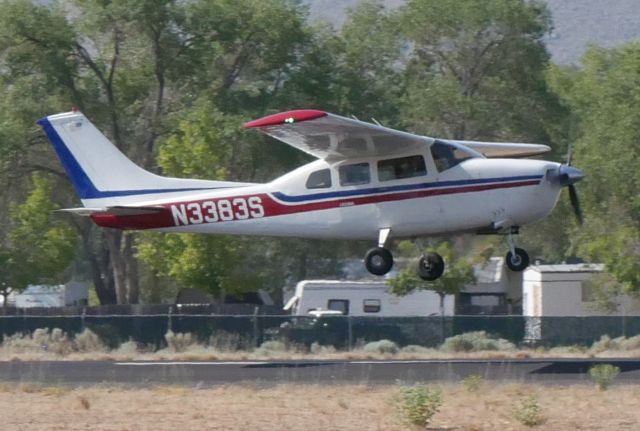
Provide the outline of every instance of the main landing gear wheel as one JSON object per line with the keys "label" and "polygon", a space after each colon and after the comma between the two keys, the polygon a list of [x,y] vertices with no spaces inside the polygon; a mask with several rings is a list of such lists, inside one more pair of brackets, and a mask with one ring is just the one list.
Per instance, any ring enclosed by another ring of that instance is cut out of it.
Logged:
{"label": "main landing gear wheel", "polygon": [[419,258],[417,269],[417,273],[420,278],[427,281],[433,281],[439,278],[443,274],[445,266],[444,262],[442,258],[439,254],[435,253],[426,253]]}
{"label": "main landing gear wheel", "polygon": [[520,248],[514,248],[514,254],[510,250],[506,256],[506,263],[509,269],[515,272],[521,272],[529,266],[530,261],[529,256],[526,251]]}
{"label": "main landing gear wheel", "polygon": [[376,247],[368,251],[365,256],[365,266],[370,273],[381,276],[387,274],[391,269],[393,265],[393,258],[391,252],[385,248],[381,247]]}

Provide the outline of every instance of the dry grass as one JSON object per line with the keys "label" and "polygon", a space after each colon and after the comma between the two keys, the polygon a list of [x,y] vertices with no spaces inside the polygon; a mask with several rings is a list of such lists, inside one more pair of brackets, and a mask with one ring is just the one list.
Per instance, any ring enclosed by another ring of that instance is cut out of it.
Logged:
{"label": "dry grass", "polygon": [[448,339],[440,348],[427,348],[419,346],[408,346],[400,348],[388,340],[382,340],[366,344],[360,343],[351,351],[341,351],[329,346],[322,346],[315,343],[308,349],[301,346],[274,340],[266,342],[258,348],[253,348],[233,334],[223,334],[202,344],[191,334],[168,332],[165,337],[169,347],[156,351],[148,346],[139,345],[132,341],[125,342],[115,349],[109,350],[96,334],[87,329],[73,338],[58,329],[45,329],[37,329],[33,334],[6,336],[0,346],[0,361],[23,360],[214,360],[288,360],[305,359],[336,360],[389,359],[404,360],[427,359],[514,359],[537,358],[609,358],[640,357],[640,337],[610,339],[606,336],[589,348],[571,346],[550,348],[517,348],[505,340],[495,340],[480,332],[469,333]]}
{"label": "dry grass", "polygon": [[[191,429],[226,430],[386,430],[415,430],[402,421],[391,400],[400,389],[396,386],[369,387],[349,386],[286,385],[265,388],[249,385],[237,385],[203,390],[181,387],[160,387],[153,389],[94,388],[59,390],[29,386],[6,385],[0,386],[0,409],[3,413],[2,429],[55,430],[158,430]],[[574,386],[566,388],[528,385],[492,385],[472,394],[461,385],[441,385],[444,401],[443,406],[433,418],[428,430],[528,430],[513,417],[513,402],[529,394],[536,394],[545,420],[539,429],[552,430],[588,429],[593,430],[633,430],[640,421],[640,390],[630,386],[617,386],[605,392],[586,386]]]}

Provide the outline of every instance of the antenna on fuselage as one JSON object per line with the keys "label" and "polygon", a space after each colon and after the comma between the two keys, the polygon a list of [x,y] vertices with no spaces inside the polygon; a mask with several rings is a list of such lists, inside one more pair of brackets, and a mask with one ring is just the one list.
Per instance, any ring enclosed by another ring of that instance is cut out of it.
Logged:
{"label": "antenna on fuselage", "polygon": [[372,122],[373,122],[377,125],[381,127],[385,127],[373,117],[371,117]]}

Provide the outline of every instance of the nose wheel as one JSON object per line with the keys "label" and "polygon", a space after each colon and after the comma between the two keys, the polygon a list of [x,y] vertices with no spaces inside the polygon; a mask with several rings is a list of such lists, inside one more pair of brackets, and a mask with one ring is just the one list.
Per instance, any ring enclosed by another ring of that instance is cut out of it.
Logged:
{"label": "nose wheel", "polygon": [[515,272],[522,272],[529,266],[530,260],[528,253],[523,249],[515,247],[513,236],[510,232],[507,236],[507,240],[509,247],[509,251],[507,254],[505,259],[507,267],[511,270]]}

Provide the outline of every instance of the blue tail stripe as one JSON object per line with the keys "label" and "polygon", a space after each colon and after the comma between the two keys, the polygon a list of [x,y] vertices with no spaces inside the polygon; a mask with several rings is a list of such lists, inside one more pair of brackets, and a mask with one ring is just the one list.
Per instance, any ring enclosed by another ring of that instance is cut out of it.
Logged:
{"label": "blue tail stripe", "polygon": [[103,198],[153,194],[160,193],[181,192],[217,189],[213,187],[201,188],[185,188],[126,190],[116,190],[104,191],[98,190],[63,141],[49,120],[45,117],[36,122],[42,127],[53,146],[61,163],[72,183],[76,192],[80,199],[96,199]]}

